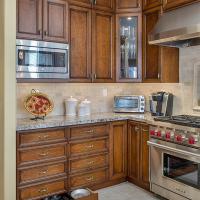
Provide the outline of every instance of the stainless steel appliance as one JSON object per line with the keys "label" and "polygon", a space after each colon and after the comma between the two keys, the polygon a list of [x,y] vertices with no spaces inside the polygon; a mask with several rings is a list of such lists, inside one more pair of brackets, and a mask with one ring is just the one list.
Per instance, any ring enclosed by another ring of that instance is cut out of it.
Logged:
{"label": "stainless steel appliance", "polygon": [[[199,200],[200,198],[200,117],[189,116],[181,115],[182,116],[166,117],[160,117],[156,118],[157,121],[161,121],[158,126],[150,126],[150,139],[148,143],[150,147],[150,175],[151,191],[164,197],[171,200]],[[167,122],[169,123],[162,123]]]}
{"label": "stainless steel appliance", "polygon": [[17,58],[16,75],[19,80],[21,78],[26,79],[33,79],[37,78],[46,79],[52,78],[59,79],[65,79],[69,78],[69,45],[67,44],[56,43],[40,41],[26,40],[17,40],[16,43],[16,56]]}
{"label": "stainless steel appliance", "polygon": [[173,107],[173,94],[164,92],[158,92],[150,95],[149,99],[150,103],[150,111],[153,116],[170,116],[172,115]]}
{"label": "stainless steel appliance", "polygon": [[200,20],[199,22],[200,16],[200,2],[190,5],[168,12],[163,13],[160,18],[158,22],[149,36],[149,43],[151,44],[155,44],[163,46],[182,47],[184,47],[200,45]]}
{"label": "stainless steel appliance", "polygon": [[114,112],[127,113],[144,113],[145,109],[145,98],[144,96],[130,95],[121,95],[119,96],[115,96],[114,99]]}

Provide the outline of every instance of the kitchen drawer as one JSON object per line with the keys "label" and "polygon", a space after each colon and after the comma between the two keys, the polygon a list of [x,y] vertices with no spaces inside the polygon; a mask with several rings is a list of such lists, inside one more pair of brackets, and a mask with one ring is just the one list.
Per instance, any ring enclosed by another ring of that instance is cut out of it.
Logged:
{"label": "kitchen drawer", "polygon": [[61,142],[66,140],[65,133],[64,129],[60,129],[62,130],[57,130],[41,131],[26,133],[18,133],[19,135],[18,144],[20,147],[27,146],[39,145],[40,144],[56,142]]}
{"label": "kitchen drawer", "polygon": [[99,184],[105,182],[108,178],[108,170],[106,169],[102,169],[100,170],[84,174],[80,174],[75,176],[70,177],[70,179],[69,184],[71,189],[75,188],[88,186],[96,184]]}
{"label": "kitchen drawer", "polygon": [[53,163],[46,165],[40,165],[32,167],[19,169],[17,174],[18,178],[18,181],[19,185],[31,183],[30,182],[40,181],[45,179],[49,179],[58,176],[66,176],[67,174],[66,169],[67,171],[67,167],[66,162],[62,162],[58,163],[59,162],[51,164]]}
{"label": "kitchen drawer", "polygon": [[64,144],[60,144],[48,146],[39,147],[35,148],[23,149],[18,150],[18,164],[20,165],[37,163],[38,162],[44,162],[53,160],[58,159],[66,159],[66,150],[67,146],[64,142]]}
{"label": "kitchen drawer", "polygon": [[105,138],[100,138],[91,140],[87,140],[74,142],[70,142],[69,147],[69,154],[72,158],[72,156],[77,156],[87,154],[92,154],[94,153],[108,151],[109,147],[108,146],[108,137],[103,137]]}
{"label": "kitchen drawer", "polygon": [[69,136],[70,140],[85,138],[100,137],[105,136],[109,134],[109,125],[107,124],[102,124],[100,125],[90,126],[86,126],[70,128],[69,132]]}
{"label": "kitchen drawer", "polygon": [[107,153],[105,154],[97,155],[81,158],[79,159],[75,159],[69,160],[69,173],[74,173],[78,172],[83,171],[94,169],[100,168],[108,166],[108,154]]}
{"label": "kitchen drawer", "polygon": [[66,192],[66,184],[65,180],[61,180],[57,181],[48,183],[45,183],[33,186],[27,187],[20,189],[18,189],[18,200],[30,200],[41,199],[45,197],[46,196],[61,193]]}

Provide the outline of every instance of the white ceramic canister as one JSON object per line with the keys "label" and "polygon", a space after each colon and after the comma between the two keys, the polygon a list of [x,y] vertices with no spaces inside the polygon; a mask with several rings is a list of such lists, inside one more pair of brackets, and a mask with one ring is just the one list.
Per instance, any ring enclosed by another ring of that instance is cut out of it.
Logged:
{"label": "white ceramic canister", "polygon": [[74,98],[71,96],[70,98],[65,100],[65,112],[67,116],[76,116],[77,110],[78,100]]}
{"label": "white ceramic canister", "polygon": [[91,114],[91,102],[86,99],[83,101],[82,100],[78,107],[78,115],[81,116],[87,116]]}

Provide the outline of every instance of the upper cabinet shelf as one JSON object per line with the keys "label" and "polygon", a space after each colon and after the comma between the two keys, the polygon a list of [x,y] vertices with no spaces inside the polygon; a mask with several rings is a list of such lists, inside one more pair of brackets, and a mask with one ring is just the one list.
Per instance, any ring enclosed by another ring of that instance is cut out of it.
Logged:
{"label": "upper cabinet shelf", "polygon": [[63,0],[43,0],[45,1],[39,0],[17,0],[17,38],[31,39],[60,42],[67,43],[68,41],[68,5],[67,1]]}

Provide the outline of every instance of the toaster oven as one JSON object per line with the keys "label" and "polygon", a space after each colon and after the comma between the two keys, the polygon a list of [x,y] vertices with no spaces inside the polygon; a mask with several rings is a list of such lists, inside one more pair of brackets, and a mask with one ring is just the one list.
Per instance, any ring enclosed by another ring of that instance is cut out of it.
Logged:
{"label": "toaster oven", "polygon": [[144,96],[132,95],[124,95],[120,96],[115,96],[114,99],[114,112],[127,113],[144,113],[145,109],[145,98]]}

